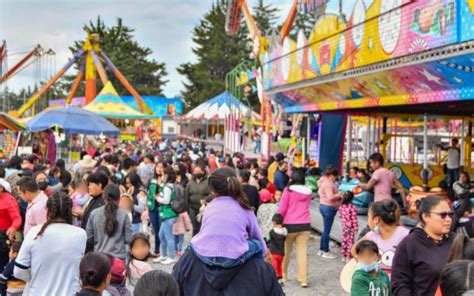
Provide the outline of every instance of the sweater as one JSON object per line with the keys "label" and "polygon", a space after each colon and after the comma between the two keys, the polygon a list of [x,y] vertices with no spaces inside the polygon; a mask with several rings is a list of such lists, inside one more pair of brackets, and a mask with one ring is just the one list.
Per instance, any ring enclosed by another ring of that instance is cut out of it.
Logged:
{"label": "sweater", "polygon": [[338,190],[336,186],[332,181],[327,178],[323,178],[325,179],[320,179],[320,182],[318,182],[319,188],[318,193],[320,197],[320,203],[323,205],[332,206],[338,208],[340,205],[342,198],[342,193],[338,192]]}
{"label": "sweater", "polygon": [[200,232],[192,238],[191,243],[194,250],[202,256],[211,257],[221,257],[233,259],[237,259],[248,251],[248,239],[254,239],[259,241],[263,249],[263,254],[266,254],[266,245],[261,232],[258,226],[257,220],[253,212],[242,208],[236,200],[228,196],[220,196],[215,198],[209,203],[204,212]]}
{"label": "sweater", "polygon": [[[303,185],[293,185],[283,191],[278,213],[283,216],[284,220],[283,222],[289,233],[303,231],[309,231],[311,228],[310,224],[311,222],[311,218],[309,209],[312,196],[312,191],[307,187]],[[291,227],[296,226],[298,227]]]}
{"label": "sweater", "polygon": [[116,216],[118,224],[114,236],[109,236],[105,231],[105,222],[106,220],[104,210],[105,206],[92,211],[86,229],[88,241],[93,241],[94,245],[94,251],[103,252],[125,261],[127,258],[127,253],[126,246],[130,243],[132,235],[131,222],[126,212],[119,208]]}
{"label": "sweater", "polygon": [[390,281],[388,276],[386,272],[380,269],[375,276],[368,272],[360,270],[356,270],[352,276],[351,295],[354,296],[376,296],[381,295],[390,296]]}
{"label": "sweater", "polygon": [[434,295],[439,282],[440,275],[446,263],[452,242],[456,233],[450,233],[438,244],[428,237],[425,231],[420,228],[414,228],[401,242],[397,249],[393,260],[391,277],[392,283],[392,291],[393,295],[398,296],[411,295],[415,296]]}
{"label": "sweater", "polygon": [[180,290],[180,295],[193,296],[199,296],[203,295],[210,296],[239,296],[243,295],[248,296],[259,296],[263,295],[270,296],[283,296],[284,294],[272,266],[255,257],[250,258],[248,261],[236,267],[226,269],[213,267],[206,265],[200,261],[192,251],[188,250],[185,253],[176,264],[172,272],[172,276],[176,279]]}

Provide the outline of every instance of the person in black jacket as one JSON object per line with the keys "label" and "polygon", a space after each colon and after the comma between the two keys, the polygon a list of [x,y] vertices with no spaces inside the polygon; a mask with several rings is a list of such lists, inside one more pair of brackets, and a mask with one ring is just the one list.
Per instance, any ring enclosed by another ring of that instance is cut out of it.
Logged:
{"label": "person in black jacket", "polygon": [[253,257],[246,262],[236,267],[230,268],[222,268],[209,266],[200,261],[192,251],[187,250],[175,266],[173,270],[172,275],[178,283],[180,290],[180,295],[193,296],[198,296],[202,295],[211,296],[217,295],[238,296],[259,296],[263,295],[270,296],[283,296],[284,294],[271,265],[256,257]]}
{"label": "person in black jacket", "polygon": [[[90,215],[92,211],[104,205],[104,200],[102,196],[103,191],[105,187],[108,183],[108,178],[105,174],[101,173],[94,173],[89,175],[87,179],[88,185],[88,191],[91,198],[86,204],[83,211],[82,218],[81,227],[86,230],[87,223]],[[87,242],[86,252],[92,251],[94,247],[93,243]]]}
{"label": "person in black jacket", "polygon": [[409,235],[404,238],[398,246],[393,260],[391,277],[392,283],[392,292],[394,296],[403,296],[408,295],[415,296],[434,295],[438,286],[440,275],[444,267],[448,261],[448,257],[455,233],[450,232],[453,213],[449,205],[443,198],[436,196],[431,196],[425,198],[418,202],[419,210],[419,227],[414,228]]}
{"label": "person in black jacket", "polygon": [[75,296],[100,296],[104,290],[108,287],[111,281],[112,277],[111,272],[112,266],[112,262],[106,254],[98,252],[92,252],[85,255],[82,259],[79,268],[80,277],[82,288]]}
{"label": "person in black jacket", "polygon": [[[286,237],[288,233],[287,229],[283,225],[283,217],[279,214],[275,214],[272,219],[273,224],[273,228],[270,232],[270,239],[268,242],[268,248],[273,257],[272,263],[273,269],[274,267],[276,273],[279,280],[282,278],[282,267],[283,259],[285,255],[285,243]],[[279,282],[283,285],[282,281]]]}
{"label": "person in black jacket", "polygon": [[240,178],[240,182],[242,186],[242,189],[245,193],[249,201],[250,205],[250,206],[254,208],[254,212],[256,213],[260,204],[260,198],[258,190],[255,186],[248,184],[251,175],[250,171],[246,170],[241,170],[239,174]]}

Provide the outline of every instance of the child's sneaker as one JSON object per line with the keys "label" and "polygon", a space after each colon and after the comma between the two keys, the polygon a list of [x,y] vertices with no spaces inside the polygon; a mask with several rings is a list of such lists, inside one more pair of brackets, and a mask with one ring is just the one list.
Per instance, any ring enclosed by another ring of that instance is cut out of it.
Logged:
{"label": "child's sneaker", "polygon": [[160,263],[167,260],[168,259],[170,258],[167,257],[160,256],[152,260],[153,263]]}
{"label": "child's sneaker", "polygon": [[176,259],[168,258],[167,259],[161,262],[161,264],[168,265],[176,263]]}
{"label": "child's sneaker", "polygon": [[281,279],[278,280],[278,281],[281,287],[284,287],[285,283],[286,282]]}
{"label": "child's sneaker", "polygon": [[324,252],[320,250],[317,252],[317,256],[321,256],[325,253]]}
{"label": "child's sneaker", "polygon": [[329,252],[325,252],[324,254],[323,252],[322,258],[327,259],[333,259],[337,258],[337,256],[333,254],[332,254]]}

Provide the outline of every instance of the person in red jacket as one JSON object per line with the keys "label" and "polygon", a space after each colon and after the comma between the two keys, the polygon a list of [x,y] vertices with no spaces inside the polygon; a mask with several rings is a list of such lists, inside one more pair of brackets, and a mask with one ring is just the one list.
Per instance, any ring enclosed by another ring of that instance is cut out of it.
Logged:
{"label": "person in red jacket", "polygon": [[4,266],[8,263],[9,259],[9,247],[6,241],[13,239],[17,230],[21,229],[22,220],[20,214],[19,207],[14,197],[10,193],[11,189],[9,183],[4,180],[5,179],[0,179],[0,272],[3,272]]}

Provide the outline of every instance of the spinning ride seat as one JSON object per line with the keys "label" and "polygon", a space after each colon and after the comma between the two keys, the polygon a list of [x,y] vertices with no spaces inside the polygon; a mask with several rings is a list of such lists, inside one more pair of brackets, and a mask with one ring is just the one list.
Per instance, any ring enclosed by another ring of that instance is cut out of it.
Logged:
{"label": "spinning ride seat", "polygon": [[409,193],[407,197],[408,209],[408,215],[412,218],[417,218],[418,212],[417,208],[416,207],[416,201],[429,196],[440,196],[450,204],[451,204],[451,200],[449,198],[448,192],[439,187],[435,187],[430,189],[428,192],[424,192],[422,187],[420,186],[413,186],[412,188],[411,186]]}
{"label": "spinning ride seat", "polygon": [[353,205],[356,207],[357,213],[359,215],[367,215],[369,205],[374,202],[374,195],[369,191],[364,191],[357,185],[361,182],[358,180],[354,180],[354,179],[348,182],[342,182],[338,190],[341,191],[349,191],[354,193]]}

